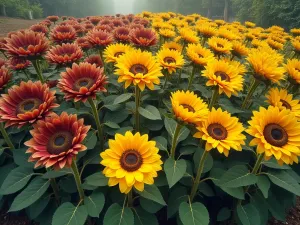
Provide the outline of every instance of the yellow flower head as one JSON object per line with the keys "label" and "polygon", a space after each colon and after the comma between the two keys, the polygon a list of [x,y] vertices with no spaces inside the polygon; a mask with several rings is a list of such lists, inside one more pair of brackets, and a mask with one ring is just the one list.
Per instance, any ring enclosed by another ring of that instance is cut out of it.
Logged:
{"label": "yellow flower head", "polygon": [[257,146],[257,154],[264,154],[266,160],[269,160],[273,155],[281,166],[284,162],[286,164],[293,164],[293,162],[298,163],[298,158],[300,155],[300,124],[294,114],[290,110],[286,109],[281,110],[277,107],[269,106],[267,110],[266,108],[260,107],[259,111],[254,111],[253,116],[249,122],[249,128],[245,131],[249,134],[254,137],[249,144],[251,146]]}
{"label": "yellow flower head", "polygon": [[150,52],[138,50],[133,49],[133,50],[127,52],[119,57],[116,64],[117,68],[115,72],[119,77],[117,82],[125,82],[125,88],[126,88],[133,83],[136,87],[137,84],[142,92],[145,88],[145,86],[152,90],[154,89],[154,84],[160,84],[160,80],[159,77],[163,76],[160,65],[155,59]]}
{"label": "yellow flower head", "polygon": [[189,28],[181,28],[179,31],[181,37],[185,42],[190,43],[195,43],[199,42],[199,38],[196,33],[196,32]]}
{"label": "yellow flower head", "polygon": [[233,41],[232,44],[233,45],[232,48],[232,54],[235,56],[239,57],[239,58],[243,56],[247,56],[248,54],[248,50],[249,52],[248,48],[239,41]]}
{"label": "yellow flower head", "polygon": [[157,172],[162,170],[161,164],[162,166],[161,156],[158,154],[159,150],[156,146],[156,141],[148,141],[148,135],[146,134],[141,136],[139,132],[134,135],[129,131],[127,131],[124,136],[120,134],[116,134],[114,139],[110,139],[108,143],[109,148],[100,154],[102,161],[100,162],[104,167],[103,174],[109,178],[108,186],[114,186],[118,184],[121,193],[127,194],[134,186],[139,191],[144,191],[144,184],[150,185],[154,183],[154,178],[157,177]]}
{"label": "yellow flower head", "polygon": [[236,33],[231,30],[229,30],[225,28],[220,28],[218,32],[218,36],[222,38],[224,38],[230,41],[236,40],[241,38],[236,34]]}
{"label": "yellow flower head", "polygon": [[174,41],[172,42],[165,42],[162,46],[162,48],[167,48],[171,50],[175,50],[179,52],[183,52],[182,51],[183,46],[178,43]]}
{"label": "yellow flower head", "polygon": [[106,47],[105,51],[104,49],[104,54],[105,62],[109,63],[110,62],[115,63],[120,56],[126,52],[132,50],[132,47],[128,45],[120,43],[115,43],[117,44],[112,44]]}
{"label": "yellow flower head", "polygon": [[176,34],[175,31],[174,31],[170,29],[161,29],[160,28],[159,33],[162,37],[168,38],[172,38],[175,37]]}
{"label": "yellow flower head", "polygon": [[290,30],[291,33],[296,36],[300,36],[300,28],[294,28]]}
{"label": "yellow flower head", "polygon": [[213,37],[209,39],[208,42],[209,47],[217,54],[230,54],[230,52],[232,49],[232,44],[228,40],[221,38],[217,37]]}
{"label": "yellow flower head", "polygon": [[167,69],[169,74],[171,74],[174,72],[176,72],[176,69],[182,68],[184,64],[183,54],[182,56],[181,53],[176,50],[171,50],[167,48],[162,48],[157,54],[157,60],[164,69]]}
{"label": "yellow flower head", "polygon": [[217,29],[213,27],[208,24],[203,24],[196,26],[196,28],[199,34],[204,37],[207,38],[209,38],[213,36],[217,35]]}
{"label": "yellow flower head", "polygon": [[224,25],[226,22],[223,20],[216,20],[214,21],[217,25],[221,26],[219,25]]}
{"label": "yellow flower head", "polygon": [[186,53],[189,58],[194,64],[202,66],[206,66],[208,62],[214,60],[214,55],[210,50],[203,47],[199,44],[189,44],[186,49]]}
{"label": "yellow flower head", "polygon": [[294,59],[290,59],[287,61],[287,65],[286,63],[285,68],[289,76],[292,80],[294,82],[298,84],[300,84],[300,60]]}
{"label": "yellow flower head", "polygon": [[200,138],[206,141],[205,150],[209,151],[215,148],[222,154],[222,153],[227,157],[229,154],[229,150],[233,149],[237,151],[242,151],[242,145],[246,145],[244,141],[246,137],[243,133],[244,129],[242,123],[240,123],[236,117],[232,117],[229,113],[221,109],[217,109],[213,108],[211,112],[208,113],[208,117],[201,125],[197,127],[198,133],[197,131],[194,135],[195,138]]}
{"label": "yellow flower head", "polygon": [[269,39],[268,37],[267,42],[269,45],[270,46],[274,49],[277,50],[282,50],[284,46],[283,44],[270,38]]}
{"label": "yellow flower head", "polygon": [[177,119],[177,120],[185,122],[185,123],[198,124],[207,118],[208,110],[207,104],[203,102],[204,101],[193,92],[187,91],[179,91],[178,89],[178,91],[171,93],[171,99],[172,107],[174,114]]}
{"label": "yellow flower head", "polygon": [[241,72],[240,71],[236,66],[232,65],[224,60],[215,60],[208,63],[203,72],[202,76],[206,77],[208,80],[206,84],[208,86],[217,86],[219,90],[219,94],[223,93],[224,92],[230,98],[232,94],[237,95],[239,94],[237,93],[243,89],[243,81],[244,81],[243,77],[239,74]]}
{"label": "yellow flower head", "polygon": [[246,21],[245,24],[246,27],[251,28],[255,27],[257,25],[255,23],[248,21]]}
{"label": "yellow flower head", "polygon": [[300,53],[300,40],[296,39],[292,41],[292,46],[293,44],[294,50],[295,52]]}

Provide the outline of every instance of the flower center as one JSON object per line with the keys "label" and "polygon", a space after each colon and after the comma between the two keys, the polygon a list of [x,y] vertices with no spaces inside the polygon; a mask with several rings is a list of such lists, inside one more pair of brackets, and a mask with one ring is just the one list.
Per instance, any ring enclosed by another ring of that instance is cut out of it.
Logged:
{"label": "flower center", "polygon": [[227,138],[228,133],[225,127],[220,124],[216,123],[213,123],[209,125],[207,129],[209,135],[213,138],[217,140],[223,140]]}
{"label": "flower center", "polygon": [[80,89],[80,88],[84,87],[89,88],[92,86],[94,81],[92,80],[94,79],[88,78],[82,78],[78,79],[75,83],[75,89],[79,91]]}
{"label": "flower center", "polygon": [[177,62],[176,61],[174,58],[170,57],[165,57],[164,60],[164,62],[169,64]]}
{"label": "flower center", "polygon": [[38,108],[41,105],[42,101],[40,99],[36,98],[28,98],[30,99],[26,99],[19,103],[17,107],[16,113],[17,115],[19,114],[23,114],[27,112],[33,111],[33,110]]}
{"label": "flower center", "polygon": [[288,143],[288,137],[287,133],[284,128],[279,125],[274,123],[269,123],[271,124],[266,125],[263,132],[264,137],[268,143],[272,145],[277,147],[281,147]]}
{"label": "flower center", "polygon": [[184,109],[188,109],[189,112],[191,112],[195,113],[195,111],[193,107],[189,105],[185,104],[181,104],[181,107],[182,105]]}
{"label": "flower center", "polygon": [[116,52],[114,55],[114,57],[118,57],[117,58],[123,54],[125,53],[123,52]]}
{"label": "flower center", "polygon": [[198,52],[198,57],[201,58],[203,58],[203,55],[199,53]]}
{"label": "flower center", "polygon": [[230,77],[224,72],[220,71],[216,71],[218,72],[215,72],[215,74],[217,77],[221,77],[221,80],[224,81],[230,81]]}
{"label": "flower center", "polygon": [[300,69],[299,68],[295,68],[296,71],[299,72],[300,72]]}
{"label": "flower center", "polygon": [[292,109],[291,105],[286,101],[281,99],[280,98],[280,102],[282,103],[282,107],[283,106],[287,109]]}
{"label": "flower center", "polygon": [[129,172],[132,172],[138,170],[141,166],[143,162],[143,161],[142,157],[138,151],[134,150],[128,150],[124,152],[123,153],[120,159],[120,161],[121,167],[125,170]]}
{"label": "flower center", "polygon": [[148,73],[148,71],[147,67],[143,66],[145,65],[139,64],[136,64],[132,65],[129,71],[135,75],[139,73],[142,73],[143,75],[147,73]]}
{"label": "flower center", "polygon": [[170,48],[168,49],[178,51],[176,48]]}
{"label": "flower center", "polygon": [[218,43],[217,42],[217,47],[220,48],[224,48],[224,46],[222,44]]}
{"label": "flower center", "polygon": [[51,136],[47,144],[47,150],[50,154],[57,155],[63,152],[67,152],[72,146],[73,135],[68,131],[59,131]]}

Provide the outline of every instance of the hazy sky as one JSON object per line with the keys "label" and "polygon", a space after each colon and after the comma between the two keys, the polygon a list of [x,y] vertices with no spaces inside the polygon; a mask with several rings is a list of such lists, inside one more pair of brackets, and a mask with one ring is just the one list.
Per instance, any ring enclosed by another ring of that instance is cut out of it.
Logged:
{"label": "hazy sky", "polygon": [[134,0],[113,0],[114,2],[115,12],[117,13],[126,14],[133,13],[133,4]]}

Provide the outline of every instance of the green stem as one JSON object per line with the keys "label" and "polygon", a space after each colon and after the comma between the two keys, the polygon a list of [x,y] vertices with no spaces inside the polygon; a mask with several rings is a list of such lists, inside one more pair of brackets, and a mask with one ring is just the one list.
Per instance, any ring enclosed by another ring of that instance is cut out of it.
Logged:
{"label": "green stem", "polygon": [[84,195],[85,197],[84,192],[82,186],[82,185],[79,173],[75,158],[73,158],[71,166],[75,180],[78,192],[80,197],[80,201],[83,201],[84,199]]}
{"label": "green stem", "polygon": [[182,124],[181,126],[178,122],[175,129],[173,140],[172,141],[172,145],[170,153],[170,157],[173,159],[175,159],[175,151],[177,143],[179,133],[182,127]]}
{"label": "green stem", "polygon": [[165,81],[163,86],[163,90],[165,90],[168,80],[169,77],[168,74],[165,74]]}
{"label": "green stem", "polygon": [[44,79],[42,73],[41,69],[40,71],[39,61],[37,60],[32,60],[32,63],[37,73],[37,75],[39,79],[42,83],[44,83]]}
{"label": "green stem", "polygon": [[59,192],[59,191],[56,180],[54,179],[56,178],[51,178],[50,180],[49,178],[51,186],[53,190],[53,191],[56,201],[58,207],[60,203]]}
{"label": "green stem", "polygon": [[78,110],[80,109],[80,102],[78,101],[79,102],[74,102],[75,109]]}
{"label": "green stem", "polygon": [[178,79],[178,86],[180,84],[181,80],[182,73],[182,69],[180,69]]}
{"label": "green stem", "polygon": [[195,66],[193,66],[190,78],[189,77],[189,81],[187,89],[188,90],[191,88],[192,82],[194,78],[194,75],[196,70]]}
{"label": "green stem", "polygon": [[2,123],[0,123],[0,130],[3,137],[6,143],[11,150],[15,149],[14,148],[14,146],[9,136],[4,127],[4,124]]}
{"label": "green stem", "polygon": [[140,118],[138,109],[140,105],[140,90],[137,84],[135,87],[135,131],[138,132],[139,132],[140,128]]}
{"label": "green stem", "polygon": [[254,78],[254,80],[252,82],[246,97],[245,98],[243,102],[241,107],[242,109],[246,109],[248,107],[248,103],[251,98],[253,95],[257,87],[259,86],[260,82],[258,79]]}
{"label": "green stem", "polygon": [[30,78],[30,77],[26,70],[27,69],[23,70],[26,77],[29,82]]}
{"label": "green stem", "polygon": [[127,203],[128,207],[132,207],[133,205],[133,195],[132,188],[128,194],[128,205]]}
{"label": "green stem", "polygon": [[209,104],[209,110],[211,110],[218,100],[219,96],[219,92],[218,87],[219,86],[214,87],[213,93]]}
{"label": "green stem", "polygon": [[196,177],[193,183],[193,185],[191,191],[190,198],[192,202],[197,192],[201,177],[204,167],[205,163],[205,161],[208,155],[208,151],[205,151],[205,149],[200,160],[199,165],[197,171]]}

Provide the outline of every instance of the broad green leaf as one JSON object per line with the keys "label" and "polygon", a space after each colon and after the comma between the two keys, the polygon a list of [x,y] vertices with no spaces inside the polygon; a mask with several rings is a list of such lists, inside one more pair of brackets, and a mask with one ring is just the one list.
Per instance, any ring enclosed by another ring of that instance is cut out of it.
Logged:
{"label": "broad green leaf", "polygon": [[214,192],[210,186],[210,185],[205,182],[201,182],[198,187],[198,191],[201,193],[202,193],[206,196],[210,197],[214,196]]}
{"label": "broad green leaf", "polygon": [[119,104],[124,102],[130,99],[133,95],[132,93],[126,93],[121,95],[117,97],[116,97],[113,103],[114,104]]}
{"label": "broad green leaf", "polygon": [[126,207],[122,208],[122,207],[115,203],[108,208],[108,209],[104,217],[103,224],[104,225],[134,225],[134,216],[130,208]]}
{"label": "broad green leaf", "polygon": [[181,147],[179,151],[180,153],[180,155],[190,155],[196,152],[198,148],[199,147],[194,146],[190,146],[189,145]]}
{"label": "broad green leaf", "polygon": [[[269,197],[266,201],[267,207],[275,219],[282,221],[285,221],[286,212],[284,211],[286,210],[284,206],[281,202],[277,200],[277,196],[275,196],[270,190]],[[261,198],[263,198],[262,196]]]}
{"label": "broad green leaf", "polygon": [[65,175],[70,174],[72,173],[70,169],[62,169],[57,171],[55,170],[51,170],[46,172],[42,177],[42,178],[47,179],[55,178],[60,177]]}
{"label": "broad green leaf", "polygon": [[191,131],[187,128],[186,127],[182,127],[178,135],[178,139],[176,144],[177,144],[182,141],[186,139],[188,136],[190,132]]}
{"label": "broad green leaf", "polygon": [[256,183],[257,181],[257,177],[253,174],[249,173],[249,172],[246,166],[240,165],[239,165],[231,168],[225,172],[219,181],[219,185],[226,188],[234,188],[251,185]]}
{"label": "broad green leaf", "polygon": [[[193,158],[194,164],[194,170],[195,174],[197,172],[200,160],[204,152],[205,151],[201,148],[197,148],[195,153],[194,154]],[[214,161],[213,160],[213,159],[209,152],[208,155],[206,159],[204,164],[203,173],[206,173],[212,169]]]}
{"label": "broad green leaf", "polygon": [[267,167],[274,169],[280,169],[284,170],[291,169],[291,167],[287,165],[285,165],[283,164],[282,166],[278,164],[278,161],[277,163],[276,159],[271,158],[271,159],[267,161],[263,161],[262,164]]}
{"label": "broad green leaf", "polygon": [[28,168],[21,167],[17,167],[10,172],[4,181],[2,185],[0,190],[0,194],[5,195],[14,193],[22,189],[28,182],[32,176],[34,174],[32,169]]}
{"label": "broad green leaf", "polygon": [[113,122],[118,124],[126,120],[129,114],[127,110],[119,110],[121,111],[116,111],[108,113],[105,114],[104,119],[104,123],[108,121],[113,121]]}
{"label": "broad green leaf", "polygon": [[179,214],[181,221],[183,224],[184,225],[208,225],[209,223],[209,214],[205,206],[202,204],[198,202],[190,204],[186,202],[182,202],[180,205],[179,210]]}
{"label": "broad green leaf", "polygon": [[106,121],[104,124],[104,125],[114,129],[119,129],[120,127],[118,124],[110,121]]}
{"label": "broad green leaf", "polygon": [[242,205],[241,204],[237,206],[237,213],[238,217],[242,223],[244,225],[256,225],[260,224],[260,216],[258,211],[252,204]]}
{"label": "broad green leaf", "polygon": [[217,217],[217,221],[224,221],[229,219],[231,215],[231,211],[226,207],[222,208],[218,213]]}
{"label": "broad green leaf", "polygon": [[157,108],[153,106],[149,105],[148,104],[145,108],[139,107],[138,110],[141,115],[146,118],[152,120],[161,120],[161,116]]}
{"label": "broad green leaf", "polygon": [[273,183],[280,187],[289,191],[297,195],[298,196],[300,196],[300,186],[296,180],[286,172],[282,170],[278,171],[278,170],[276,171],[269,171],[267,174],[267,175]]}
{"label": "broad green leaf", "polygon": [[88,150],[89,149],[94,149],[97,143],[97,137],[96,132],[90,131],[85,139],[85,142],[84,143]]}
{"label": "broad green leaf", "polygon": [[25,167],[32,168],[34,167],[34,163],[30,162],[28,162],[29,157],[30,155],[26,153],[27,148],[21,148],[19,149],[15,149],[13,152],[14,162],[19,166]]}
{"label": "broad green leaf", "polygon": [[156,148],[157,146],[160,150],[167,151],[168,153],[167,145],[167,141],[164,137],[160,136],[156,136],[158,137],[155,137],[151,140],[156,141]]}
{"label": "broad green leaf", "polygon": [[167,210],[168,218],[170,218],[174,216],[177,212],[181,203],[183,202],[187,202],[188,200],[188,194],[186,188],[181,186],[177,186],[179,187],[175,187],[174,190],[172,190],[168,199],[168,205]]}
{"label": "broad green leaf", "polygon": [[76,193],[77,191],[76,183],[74,177],[72,176],[66,176],[60,179],[58,185],[59,183],[60,188],[67,193],[72,194],[72,193]]}
{"label": "broad green leaf", "polygon": [[226,188],[220,187],[223,191],[232,196],[238,199],[242,199],[243,200],[245,199],[244,195],[244,191],[243,187],[233,188]]}
{"label": "broad green leaf", "polygon": [[21,193],[16,196],[9,210],[9,212],[18,211],[23,209],[29,206],[38,200],[47,190],[51,182],[40,177],[35,177],[30,183]]}
{"label": "broad green leaf", "polygon": [[269,213],[268,208],[269,208],[265,198],[263,196],[258,190],[253,197],[252,195],[251,199],[250,197],[250,202],[258,211],[260,215],[260,219],[261,221],[260,225],[265,225],[269,219]]}
{"label": "broad green leaf", "polygon": [[85,179],[85,180],[88,185],[100,187],[101,186],[107,186],[108,184],[108,178],[104,176],[102,172],[100,171],[98,172],[97,172],[91,175],[86,178]]}
{"label": "broad green leaf", "polygon": [[[164,123],[167,131],[171,137],[172,141],[174,137],[177,124],[177,122],[175,120],[165,117]],[[190,132],[186,127],[181,127],[180,131],[178,135],[178,139],[176,145],[180,142],[186,139],[188,136]]]}
{"label": "broad green leaf", "polygon": [[176,184],[184,175],[186,171],[187,166],[185,160],[181,159],[176,161],[174,159],[170,158],[169,158],[165,161],[164,166],[164,170],[166,174],[167,180],[170,188]]}
{"label": "broad green leaf", "polygon": [[28,210],[28,214],[30,218],[30,219],[34,219],[39,216],[46,207],[48,204],[50,200],[50,196],[42,196],[41,198],[27,208]]}
{"label": "broad green leaf", "polygon": [[144,210],[139,207],[140,208],[134,209],[133,208],[134,212],[134,225],[158,225],[158,223],[157,219],[155,215],[148,212]]}
{"label": "broad green leaf", "polygon": [[160,210],[160,209],[164,206],[160,204],[151,200],[141,197],[140,198],[140,204],[142,208],[146,211],[150,213],[154,213],[153,214]]}
{"label": "broad green leaf", "polygon": [[86,196],[84,199],[84,203],[87,208],[87,210],[88,214],[92,217],[98,217],[99,219],[99,215],[103,208],[105,203],[105,198],[103,193],[99,191],[94,191],[90,196]]}
{"label": "broad green leaf", "polygon": [[265,176],[258,176],[258,179],[257,184],[259,188],[262,192],[265,198],[268,198],[268,193],[271,185],[269,179]]}
{"label": "broad green leaf", "polygon": [[72,203],[68,202],[65,202],[67,203],[63,203],[55,212],[53,216],[52,225],[84,225],[86,220],[88,216],[88,214],[85,206],[81,206],[77,205],[76,208]]}
{"label": "broad green leaf", "polygon": [[161,194],[161,193],[158,188],[154,185],[146,185],[145,183],[144,191],[140,192],[139,190],[138,192],[140,195],[141,196],[147,199],[149,199],[158,203],[162,205],[166,205],[166,204]]}

